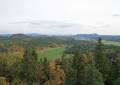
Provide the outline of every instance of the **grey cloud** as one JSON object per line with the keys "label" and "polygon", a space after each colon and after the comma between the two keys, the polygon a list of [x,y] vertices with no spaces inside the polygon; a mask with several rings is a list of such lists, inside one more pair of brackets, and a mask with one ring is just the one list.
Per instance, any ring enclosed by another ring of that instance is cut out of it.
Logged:
{"label": "grey cloud", "polygon": [[111,16],[115,17],[119,17],[120,15],[120,14],[114,14]]}
{"label": "grey cloud", "polygon": [[13,22],[8,24],[19,25],[23,25],[27,24],[30,28],[36,29],[40,29],[44,28],[45,30],[45,28],[50,29],[58,29],[62,28],[67,29],[75,27],[79,27],[79,25],[78,24],[68,23],[63,22],[51,21],[22,21],[18,22]]}

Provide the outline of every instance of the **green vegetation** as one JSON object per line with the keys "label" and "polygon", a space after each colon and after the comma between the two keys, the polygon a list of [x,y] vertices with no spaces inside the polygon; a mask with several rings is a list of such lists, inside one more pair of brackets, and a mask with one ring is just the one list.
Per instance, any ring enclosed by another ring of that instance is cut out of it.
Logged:
{"label": "green vegetation", "polygon": [[[60,58],[61,58],[62,55],[65,50],[65,48],[63,47],[58,47],[54,48],[48,48],[44,50],[42,50],[42,51],[38,53],[39,57],[39,58],[43,57],[45,57],[49,60],[54,60]],[[39,59],[39,60],[40,60],[40,59]]]}
{"label": "green vegetation", "polygon": [[[93,40],[89,41],[81,40],[74,40],[70,38],[59,37],[59,39],[47,37],[35,38],[28,36],[20,35],[16,37],[12,35],[10,41],[5,41],[10,39],[9,38],[5,40],[6,39],[1,39],[0,44],[0,85],[119,85],[120,83],[120,47],[116,43],[108,41],[103,41],[99,38],[98,42],[93,42]],[[39,39],[44,40],[39,44],[40,40]],[[3,41],[5,42],[7,43],[3,43]]]}
{"label": "green vegetation", "polygon": [[106,44],[111,45],[120,46],[120,42],[116,41],[111,41],[103,40],[103,43]]}
{"label": "green vegetation", "polygon": [[[107,40],[103,40],[103,42],[104,44],[109,45],[120,46],[120,42],[118,41]],[[98,42],[94,39],[82,39],[80,40],[91,42],[96,42],[94,43]]]}

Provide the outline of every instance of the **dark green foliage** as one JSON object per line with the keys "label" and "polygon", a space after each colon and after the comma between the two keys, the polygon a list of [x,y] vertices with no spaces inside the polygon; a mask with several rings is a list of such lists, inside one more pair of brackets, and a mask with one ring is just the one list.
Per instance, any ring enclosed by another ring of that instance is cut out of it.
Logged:
{"label": "dark green foliage", "polygon": [[119,78],[115,80],[113,85],[120,85],[120,78]]}
{"label": "dark green foliage", "polygon": [[0,61],[0,76],[6,76],[7,72],[7,70],[6,63],[4,63]]}
{"label": "dark green foliage", "polygon": [[71,67],[70,65],[67,69],[65,78],[64,85],[76,85],[77,78],[77,74],[75,73],[77,73],[75,69],[71,68]]}
{"label": "dark green foliage", "polygon": [[[68,68],[66,72],[65,83],[65,85],[70,85],[68,84],[72,85],[82,85],[83,75],[84,70],[83,72],[85,64],[84,63],[82,59],[83,59],[81,54],[80,54],[79,50],[77,50],[73,57],[72,62],[72,63]],[[73,81],[72,83],[71,80]],[[69,83],[71,82],[71,84]]]}
{"label": "dark green foliage", "polygon": [[48,60],[45,58],[41,59],[41,60],[40,64],[37,60],[37,55],[33,49],[30,48],[26,50],[25,53],[23,60],[21,64],[21,68],[20,77],[21,80],[27,82],[28,85],[33,85],[31,84],[36,83],[40,85],[45,83],[47,81],[51,79],[52,77],[51,78],[52,74],[50,73],[50,69]]}
{"label": "dark green foliage", "polygon": [[112,82],[115,83],[115,81],[118,81],[120,77],[120,56],[118,54],[117,56],[114,63],[112,65]]}
{"label": "dark green foliage", "polygon": [[66,69],[69,63],[67,63],[68,58],[67,60],[64,52],[61,58],[61,68],[66,72],[67,69]]}
{"label": "dark green foliage", "polygon": [[42,65],[44,67],[43,70],[46,77],[46,80],[50,80],[51,76],[52,76],[50,71],[49,62],[47,59],[47,58],[44,57]]}
{"label": "dark green foliage", "polygon": [[79,52],[79,51],[78,49],[73,57],[73,61],[72,66],[74,70],[75,68],[76,72],[76,79],[77,79],[75,84],[78,85],[82,85],[83,74],[84,72],[85,63],[84,63],[82,54]]}
{"label": "dark green foliage", "polygon": [[36,55],[34,57],[33,52],[35,52],[31,49],[29,49],[25,51],[25,55],[24,55],[22,67],[24,68],[22,68],[23,70],[21,74],[24,75],[22,77],[23,81],[24,79],[28,82],[32,82],[31,83],[35,81],[36,79],[35,80],[35,75],[36,61],[36,57],[35,59]]}
{"label": "dark green foliage", "polygon": [[99,39],[96,47],[95,51],[94,55],[95,53],[95,65],[96,67],[102,74],[105,82],[107,82],[107,78],[108,80],[110,73],[111,75],[111,63],[109,58],[105,55],[105,51],[104,46],[101,41],[101,39]]}
{"label": "dark green foliage", "polygon": [[[51,81],[53,82],[57,82],[54,80],[57,80],[53,73],[59,76],[59,74],[57,74],[57,71],[62,70],[63,74],[65,73],[65,77],[62,79],[64,83],[64,85],[120,85],[120,62],[119,47],[111,46],[112,45],[107,46],[103,45],[100,38],[98,41],[96,47],[93,53],[93,50],[95,46],[95,43],[89,42],[88,41],[76,40],[71,39],[71,37],[67,42],[66,38],[61,38],[63,39],[62,41],[57,39],[56,37],[38,37],[34,38],[29,36],[21,35],[14,36],[10,37],[11,39],[9,40],[9,38],[6,38],[4,40],[0,41],[0,42],[7,44],[4,46],[3,44],[3,48],[8,49],[4,47],[7,46],[9,47],[10,44],[15,44],[26,47],[28,48],[25,50],[23,58],[17,60],[16,58],[15,62],[12,62],[11,64],[12,59],[14,56],[11,58],[8,56],[11,55],[7,53],[8,50],[4,52],[9,55],[0,56],[0,77],[2,76],[6,78],[9,81],[10,85],[22,85],[26,84],[27,85],[32,85],[34,82],[35,84],[36,85],[43,85],[47,82]],[[63,54],[62,58],[57,60],[57,64],[59,64],[59,69],[52,70],[54,72],[51,72],[51,69],[50,65],[51,61],[47,61],[49,60],[45,57],[41,57],[40,60],[41,61],[38,61],[38,57],[35,51],[36,50],[30,47],[45,46],[53,46],[53,44],[57,44],[62,43],[69,43],[67,44],[71,45],[71,43],[76,45],[69,49],[70,51],[72,48],[72,51],[67,52],[68,50]],[[67,54],[65,53],[72,53],[73,56],[66,57]],[[80,48],[80,50],[76,50],[76,48]],[[8,39],[9,41],[6,43],[5,43]],[[2,49],[2,51],[0,50],[2,53],[3,51]],[[21,36],[21,39],[20,37],[18,36]],[[58,77],[57,77],[58,79],[60,78]],[[53,84],[48,84],[51,85]],[[64,69],[64,73],[63,71]]]}
{"label": "dark green foliage", "polygon": [[99,71],[95,66],[94,62],[94,58],[90,64],[86,64],[84,61],[83,56],[79,51],[80,50],[77,50],[73,57],[71,65],[70,62],[66,72],[65,80],[64,85],[105,85],[103,79],[102,75]]}
{"label": "dark green foliage", "polygon": [[102,75],[97,68],[93,65],[87,65],[85,66],[84,77],[83,84],[81,85],[104,85],[104,83]]}

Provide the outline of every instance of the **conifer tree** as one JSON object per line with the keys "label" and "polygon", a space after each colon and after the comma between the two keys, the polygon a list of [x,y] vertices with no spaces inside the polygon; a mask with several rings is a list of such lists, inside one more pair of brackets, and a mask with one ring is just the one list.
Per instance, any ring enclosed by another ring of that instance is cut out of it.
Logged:
{"label": "conifer tree", "polygon": [[82,85],[104,85],[104,83],[102,75],[99,71],[95,66],[94,64],[91,65],[89,64],[85,66],[84,75],[83,81]]}
{"label": "conifer tree", "polygon": [[95,56],[95,65],[98,70],[102,73],[104,81],[107,83],[107,79],[109,79],[109,76],[111,72],[111,65],[110,61],[105,54],[104,46],[102,42],[101,38],[99,38],[96,46],[95,53],[94,52]]}
{"label": "conifer tree", "polygon": [[80,54],[79,50],[77,50],[74,55],[72,61],[72,63],[70,63],[68,68],[66,72],[65,81],[65,85],[82,85],[84,73],[83,75],[84,72],[84,69],[85,65],[82,57],[84,57]]}
{"label": "conifer tree", "polygon": [[72,63],[73,61],[72,66],[74,70],[75,68],[76,72],[76,81],[75,85],[82,85],[82,81],[83,77],[85,64],[83,60],[83,56],[78,49],[77,49],[73,57]]}
{"label": "conifer tree", "polygon": [[120,85],[120,78],[119,78],[115,80],[113,85]]}
{"label": "conifer tree", "polygon": [[64,85],[76,85],[77,76],[76,72],[77,73],[75,69],[74,70],[70,64],[68,68],[67,66],[67,70],[65,76]]}
{"label": "conifer tree", "polygon": [[34,75],[38,72],[36,72],[39,67],[38,67],[37,63],[36,59],[37,61],[37,55],[33,49],[30,48],[26,50],[24,56],[22,65],[22,69],[21,78],[26,81],[29,85],[32,85],[34,81],[35,83],[37,80],[37,75]]}
{"label": "conifer tree", "polygon": [[44,73],[46,77],[46,80],[50,80],[51,74],[50,69],[49,62],[45,56],[43,60],[43,65]]}

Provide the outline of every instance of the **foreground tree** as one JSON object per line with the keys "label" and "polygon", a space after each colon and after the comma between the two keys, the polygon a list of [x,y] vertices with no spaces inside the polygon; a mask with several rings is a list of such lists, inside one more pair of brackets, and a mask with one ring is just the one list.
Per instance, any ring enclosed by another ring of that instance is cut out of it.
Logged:
{"label": "foreground tree", "polygon": [[84,65],[83,57],[79,51],[80,50],[77,50],[74,55],[72,60],[72,64],[69,63],[69,66],[66,72],[65,81],[65,85],[82,85],[83,80],[82,82],[83,79],[83,76],[85,64]]}
{"label": "foreground tree", "polygon": [[109,76],[111,72],[111,65],[110,61],[105,54],[104,45],[103,45],[100,37],[98,40],[98,42],[96,46],[95,53],[94,52],[95,56],[95,65],[98,70],[102,73],[103,77],[104,80],[106,84],[110,82],[106,80],[109,80]]}
{"label": "foreground tree", "polygon": [[50,80],[52,77],[52,73],[51,75],[50,69],[49,62],[45,56],[43,59],[43,60],[42,64],[44,73],[46,77],[46,81]]}
{"label": "foreground tree", "polygon": [[65,76],[65,78],[64,85],[76,85],[77,77],[77,73],[75,69],[73,69],[70,65],[67,69]]}
{"label": "foreground tree", "polygon": [[102,75],[97,69],[93,63],[93,65],[87,64],[89,65],[86,65],[84,73],[84,77],[83,84],[81,85],[104,85],[104,83]]}
{"label": "foreground tree", "polygon": [[[64,85],[105,85],[103,79],[102,75],[99,71],[95,66],[95,62],[93,56],[90,60],[90,63],[86,63],[84,59],[84,56],[82,55],[81,54],[79,51],[78,49],[74,55],[73,60],[72,58],[72,63],[73,64],[69,63],[69,67],[67,69],[65,76],[65,80]],[[89,56],[91,55],[86,55],[87,58],[91,57]]]}
{"label": "foreground tree", "polygon": [[120,85],[120,78],[119,78],[114,81],[114,85]]}
{"label": "foreground tree", "polygon": [[32,49],[26,49],[26,50],[23,57],[22,67],[22,71],[21,76],[22,80],[28,82],[28,84],[32,85],[32,83],[33,83],[35,79],[34,78],[34,70],[36,70],[32,68],[35,68],[35,63],[36,65],[35,60],[35,59],[33,55],[31,54],[33,54]]}
{"label": "foreground tree", "polygon": [[76,51],[73,57],[73,59],[72,63],[73,61],[72,66],[74,70],[75,68],[76,72],[76,81],[75,85],[82,85],[82,81],[84,74],[83,76],[84,72],[85,65],[84,61],[83,56],[80,52],[81,51],[77,50]]}

